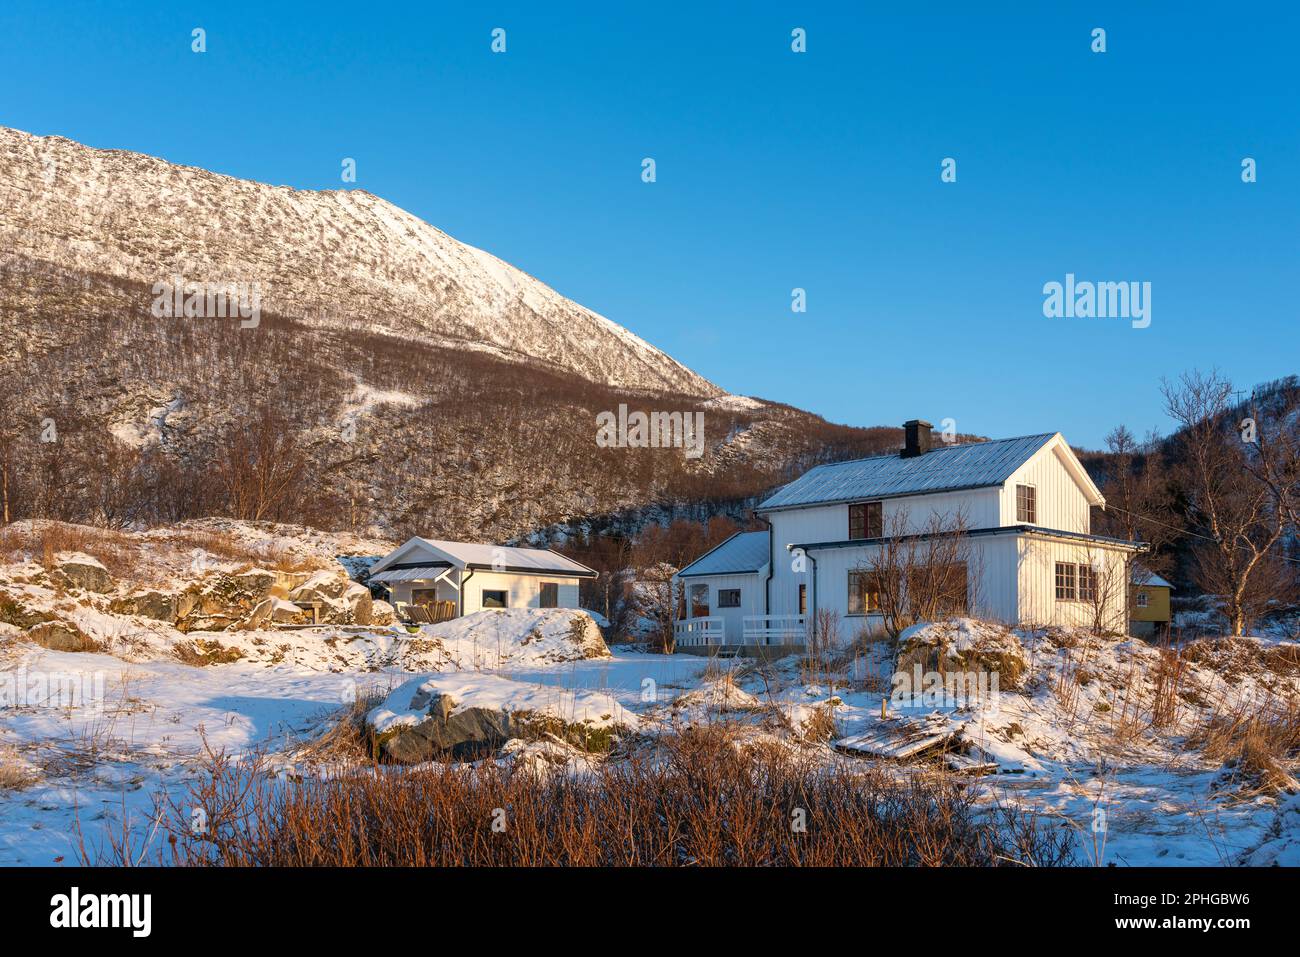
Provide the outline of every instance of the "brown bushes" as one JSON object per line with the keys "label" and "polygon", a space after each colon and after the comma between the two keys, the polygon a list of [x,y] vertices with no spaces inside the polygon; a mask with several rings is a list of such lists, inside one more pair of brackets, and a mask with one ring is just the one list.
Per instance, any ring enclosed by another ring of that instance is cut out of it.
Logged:
{"label": "brown bushes", "polygon": [[960,784],[939,777],[892,778],[877,770],[827,770],[776,749],[738,750],[719,733],[703,730],[668,740],[654,755],[615,764],[579,777],[502,768],[489,760],[481,765],[408,770],[376,768],[343,778],[282,781],[257,766],[216,758],[189,798],[171,810],[168,860],[185,865],[374,866],[437,865],[535,866],[666,865],[1058,865],[1072,862],[1071,837],[1060,828],[1045,828],[1034,818],[1001,812],[982,819]]}
{"label": "brown bushes", "polygon": [[1214,716],[1189,737],[1189,745],[1203,749],[1207,757],[1223,762],[1231,780],[1248,791],[1290,791],[1296,789],[1296,782],[1287,765],[1293,766],[1300,747],[1300,706],[1292,699],[1285,701],[1269,701],[1262,703],[1243,702],[1231,710]]}

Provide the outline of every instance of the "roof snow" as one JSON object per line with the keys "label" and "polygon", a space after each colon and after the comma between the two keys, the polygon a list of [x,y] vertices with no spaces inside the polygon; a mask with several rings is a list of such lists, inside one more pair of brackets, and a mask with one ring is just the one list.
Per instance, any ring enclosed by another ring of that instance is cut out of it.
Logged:
{"label": "roof snow", "polygon": [[769,557],[769,532],[761,531],[737,533],[681,570],[678,577],[705,575],[743,573],[756,573],[767,564]]}
{"label": "roof snow", "polygon": [[983,442],[955,445],[941,445],[921,455],[903,459],[896,453],[818,466],[776,492],[759,506],[760,510],[986,487],[1001,485],[1051,439],[1056,432]]}

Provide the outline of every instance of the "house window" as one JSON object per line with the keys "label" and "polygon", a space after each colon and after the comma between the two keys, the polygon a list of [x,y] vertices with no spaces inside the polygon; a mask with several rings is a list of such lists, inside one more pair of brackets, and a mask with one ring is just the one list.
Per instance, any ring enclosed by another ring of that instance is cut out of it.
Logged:
{"label": "house window", "polygon": [[739,608],[741,605],[741,589],[719,589],[717,595],[717,604],[719,608]]}
{"label": "house window", "polygon": [[851,504],[849,508],[849,540],[855,540],[883,537],[883,502],[876,501],[863,503]]}
{"label": "house window", "polygon": [[1147,608],[1149,605],[1149,594],[1143,590],[1139,590],[1136,596],[1136,606],[1140,608]]}
{"label": "house window", "polygon": [[848,615],[861,615],[879,611],[880,605],[880,590],[874,573],[863,571],[850,571],[848,575]]}
{"label": "house window", "polygon": [[1016,485],[1016,494],[1017,522],[1023,524],[1036,524],[1036,488],[1031,485]]}
{"label": "house window", "polygon": [[539,592],[539,607],[544,608],[558,608],[558,583],[550,582],[541,582]]}
{"label": "house window", "polygon": [[1085,601],[1094,601],[1097,596],[1097,575],[1095,570],[1087,564],[1078,564],[1077,569],[1079,599]]}
{"label": "house window", "polygon": [[482,608],[487,609],[497,608],[502,609],[507,608],[508,602],[508,592],[505,590],[490,590],[484,589],[481,593],[481,600]]}
{"label": "house window", "polygon": [[708,586],[704,584],[690,585],[689,592],[690,618],[702,617],[709,617],[710,609],[708,597]]}
{"label": "house window", "polygon": [[411,592],[411,600],[413,604],[428,605],[433,605],[437,600],[437,590],[425,588],[413,588]]}
{"label": "house window", "polygon": [[1055,584],[1057,600],[1073,600],[1077,597],[1076,578],[1076,567],[1073,563],[1057,562],[1055,566]]}
{"label": "house window", "polygon": [[807,614],[807,586],[804,582],[798,585],[798,613],[802,615]]}

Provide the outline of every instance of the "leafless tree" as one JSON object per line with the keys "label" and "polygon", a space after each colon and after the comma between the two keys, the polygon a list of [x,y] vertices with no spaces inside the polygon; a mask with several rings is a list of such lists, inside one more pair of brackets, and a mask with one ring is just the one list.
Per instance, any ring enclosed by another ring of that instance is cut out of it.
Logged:
{"label": "leafless tree", "polygon": [[1195,582],[1206,591],[1221,596],[1232,634],[1244,635],[1258,609],[1252,578],[1269,559],[1287,524],[1277,496],[1266,481],[1260,481],[1248,467],[1253,445],[1234,432],[1226,418],[1230,409],[1231,383],[1214,372],[1195,371],[1182,375],[1178,383],[1165,382],[1162,387],[1169,415],[1183,427],[1179,435],[1183,453],[1183,476],[1189,516],[1199,537],[1194,552]]}
{"label": "leafless tree", "polygon": [[302,491],[299,482],[306,470],[307,458],[296,442],[295,434],[281,416],[265,405],[251,420],[228,430],[218,456],[217,471],[227,496],[231,515],[239,519],[258,520],[278,518]]}
{"label": "leafless tree", "polygon": [[970,542],[968,521],[963,510],[950,515],[934,511],[919,530],[911,527],[909,510],[901,508],[885,522],[884,535],[868,556],[858,563],[856,571],[864,577],[864,600],[876,607],[861,609],[864,613],[874,611],[880,614],[886,632],[894,641],[910,625],[967,612],[978,604],[979,559]]}

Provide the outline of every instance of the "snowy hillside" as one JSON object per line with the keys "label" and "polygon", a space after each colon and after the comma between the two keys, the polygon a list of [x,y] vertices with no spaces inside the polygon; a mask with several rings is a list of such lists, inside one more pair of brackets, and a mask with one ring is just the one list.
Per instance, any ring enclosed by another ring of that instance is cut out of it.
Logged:
{"label": "snowy hillside", "polygon": [[567,299],[539,281],[486,252],[460,242],[388,202],[362,190],[305,191],[241,180],[127,151],[93,149],[60,137],[40,137],[0,126],[0,160],[8,173],[0,187],[6,214],[0,225],[0,246],[10,254],[74,271],[154,284],[175,276],[194,281],[258,282],[264,310],[337,329],[363,324],[371,331],[420,336],[428,342],[484,349],[508,357],[527,356],[602,384],[710,396],[722,394],[718,388],[619,325]]}

